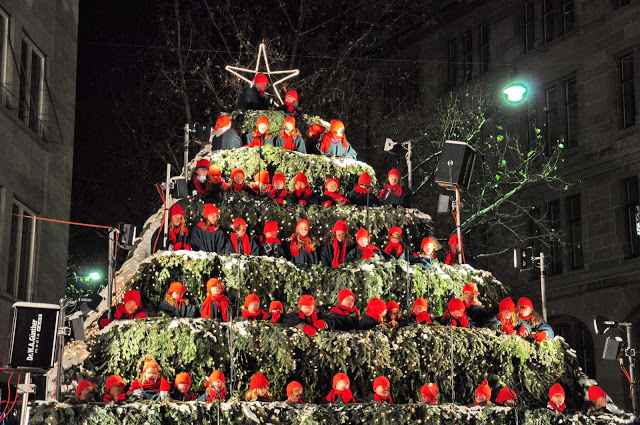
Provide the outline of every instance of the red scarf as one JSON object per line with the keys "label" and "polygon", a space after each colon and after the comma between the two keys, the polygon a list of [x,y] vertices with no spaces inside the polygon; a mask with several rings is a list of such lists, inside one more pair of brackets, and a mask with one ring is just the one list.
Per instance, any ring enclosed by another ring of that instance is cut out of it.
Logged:
{"label": "red scarf", "polygon": [[523,316],[519,315],[518,317],[523,321],[525,322],[531,319],[532,315],[532,313],[527,316]]}
{"label": "red scarf", "polygon": [[[114,400],[114,396],[110,394],[105,394],[103,397],[103,402],[110,402]],[[126,395],[124,392],[116,397],[115,402],[124,402],[126,397]]]}
{"label": "red scarf", "polygon": [[416,318],[417,323],[425,323],[432,324],[432,321],[429,313],[425,311],[424,311],[416,315],[414,312],[409,313],[412,315]]}
{"label": "red scarf", "polygon": [[211,402],[217,400],[218,398],[221,400],[226,400],[227,394],[226,390],[223,389],[223,390],[219,392],[219,396],[218,394],[213,388],[209,387],[208,387],[206,391],[208,396],[210,396],[205,399],[207,402]]}
{"label": "red scarf", "polygon": [[234,182],[232,182],[232,190],[236,191],[237,192],[243,192],[247,186],[246,182],[245,182],[241,185],[239,185]]}
{"label": "red scarf", "polygon": [[285,141],[283,148],[283,149],[288,150],[295,150],[295,146],[293,142],[293,138],[292,135],[287,135],[286,132],[282,132],[284,133],[279,136]]}
{"label": "red scarf", "polygon": [[128,394],[137,389],[141,388],[145,390],[150,390],[158,393],[162,391],[170,391],[171,387],[167,380],[161,376],[156,382],[149,382],[138,380],[133,382]]}
{"label": "red scarf", "polygon": [[469,324],[468,319],[466,315],[463,315],[456,319],[456,318],[451,315],[449,311],[446,311],[445,313],[440,320],[443,324],[452,326],[457,327],[463,327],[467,328]]}
{"label": "red scarf", "polygon": [[261,134],[256,132],[256,135],[255,133],[254,137],[249,145],[249,147],[253,147],[264,146],[264,144],[265,134]]}
{"label": "red scarf", "polygon": [[381,396],[376,393],[374,393],[374,399],[376,402],[383,403],[387,402],[385,403],[394,404],[390,395],[385,397]]}
{"label": "red scarf", "polygon": [[278,200],[282,199],[283,200],[287,197],[287,192],[284,188],[278,191],[277,189],[273,188],[272,188],[269,193],[269,198],[277,199]]}
{"label": "red scarf", "polygon": [[350,389],[351,388],[347,388],[347,389],[341,391],[335,390],[337,389],[332,389],[326,398],[327,402],[335,402],[337,396],[341,396],[343,402],[348,403],[354,403],[356,402]]}
{"label": "red scarf", "polygon": [[204,185],[198,180],[197,175],[193,175],[193,182],[197,192],[197,194],[204,194],[212,190],[212,186],[211,182],[207,180],[204,184]]}
{"label": "red scarf", "polygon": [[549,401],[547,407],[559,412],[564,413],[564,412],[566,408],[566,404],[564,402],[561,406],[557,406],[553,401]]}
{"label": "red scarf", "polygon": [[[290,103],[285,100],[284,104],[287,105],[287,112],[292,113],[297,113],[293,105],[293,102]],[[301,401],[300,403],[302,403]],[[285,148],[286,150],[286,147]]]}
{"label": "red scarf", "polygon": [[180,235],[180,229],[178,228],[173,229],[168,232],[168,238],[172,245],[174,245],[177,243],[178,235],[187,237],[189,233],[187,228],[185,227],[184,231],[184,235]]}
{"label": "red scarf", "polygon": [[257,320],[263,320],[267,315],[267,314],[264,310],[260,309],[257,313],[253,314],[249,313],[248,311],[243,309],[242,312],[242,316],[244,319]]}
{"label": "red scarf", "polygon": [[445,264],[450,265],[454,265],[458,264],[458,254],[455,252],[448,252],[445,260]]}
{"label": "red scarf", "polygon": [[276,243],[280,245],[282,245],[281,241],[276,237],[274,238],[270,237],[265,239],[263,234],[259,239],[262,246],[263,246],[266,244],[272,244]]}
{"label": "red scarf", "polygon": [[222,312],[223,321],[228,321],[228,317],[227,313],[229,304],[227,297],[223,294],[217,295],[213,295],[209,294],[205,299],[203,303],[201,315],[202,318],[212,318],[211,302],[214,302],[219,310]]}
{"label": "red scarf", "polygon": [[363,248],[359,244],[358,247],[363,253],[361,259],[363,260],[370,259],[373,257],[375,250],[379,250],[380,249],[371,244],[370,244]]}
{"label": "red scarf", "polygon": [[344,261],[346,252],[347,242],[343,242],[341,247],[336,238],[332,243],[333,248],[333,252],[332,267],[339,267]]}
{"label": "red scarf", "polygon": [[306,189],[299,190],[295,190],[294,192],[297,198],[306,199],[308,199],[312,194],[312,190],[308,187],[304,188]]}
{"label": "red scarf", "polygon": [[201,221],[198,223],[198,227],[203,230],[209,232],[214,232],[218,229],[217,228],[215,225],[211,225],[207,227],[205,227],[205,225],[203,221]]}
{"label": "red scarf", "polygon": [[334,203],[347,203],[349,202],[347,198],[343,197],[339,191],[337,190],[334,192],[329,192],[325,190],[324,194],[328,196],[333,199]]}
{"label": "red scarf", "polygon": [[502,330],[504,333],[511,334],[515,332],[515,325],[509,320],[505,318],[500,314],[499,314],[495,317],[501,322],[502,326]]}
{"label": "red scarf", "polygon": [[117,320],[131,320],[137,318],[146,318],[146,312],[140,310],[140,305],[134,313],[130,314],[127,312],[124,305],[117,306],[113,316]]}
{"label": "red scarf", "polygon": [[365,194],[370,193],[368,194],[373,194],[373,190],[360,187],[361,186],[357,186],[352,190],[360,194]]}
{"label": "red scarf", "polygon": [[358,309],[354,306],[350,308],[347,307],[342,305],[338,305],[338,306],[332,308],[329,312],[330,313],[336,313],[342,316],[349,316],[354,313],[355,313],[355,318],[359,320],[360,318]]}
{"label": "red scarf", "polygon": [[399,243],[397,243],[389,242],[387,246],[386,246],[384,250],[386,253],[391,255],[392,252],[395,248],[396,252],[395,257],[398,258],[402,254],[403,250],[403,245]]}
{"label": "red scarf", "polygon": [[185,300],[183,298],[181,299],[174,299],[175,305],[178,311],[182,310],[181,309],[181,307]]}
{"label": "red scarf", "polygon": [[384,196],[385,200],[391,193],[395,191],[397,196],[401,196],[403,192],[402,190],[402,186],[398,185],[395,185],[387,184],[385,189],[381,192],[380,196],[380,200],[382,200]]}
{"label": "red scarf", "polygon": [[[292,237],[290,244],[290,248],[291,254],[294,257],[298,257],[300,252],[300,248],[297,243],[297,238],[295,233]],[[310,246],[309,244],[310,240],[308,236],[304,238],[300,236],[299,238],[302,242],[304,248],[307,253],[311,253],[313,251]]]}
{"label": "red scarf", "polygon": [[[249,255],[251,252],[251,246],[249,238],[245,232],[241,238],[242,243],[242,247],[245,255]],[[235,253],[239,253],[238,246],[238,238],[237,234],[233,233],[232,233],[230,237],[231,242],[233,246]]]}

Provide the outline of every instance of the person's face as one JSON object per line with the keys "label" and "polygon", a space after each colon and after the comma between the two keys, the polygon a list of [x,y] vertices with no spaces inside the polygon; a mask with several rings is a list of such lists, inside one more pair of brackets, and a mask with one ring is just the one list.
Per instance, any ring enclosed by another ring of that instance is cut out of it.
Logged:
{"label": "person's face", "polygon": [[391,242],[396,243],[400,243],[401,239],[401,238],[400,234],[396,233],[394,233],[390,235]]}
{"label": "person's face", "polygon": [[301,223],[298,227],[298,233],[303,237],[307,237],[309,233],[309,226],[305,223]]}
{"label": "person's face", "polygon": [[290,95],[287,95],[285,98],[285,102],[292,104],[292,103],[296,102],[294,97]]}
{"label": "person's face", "polygon": [[511,407],[515,406],[516,403],[514,399],[506,399],[504,403],[505,406]]}
{"label": "person's face", "polygon": [[294,186],[295,190],[299,191],[304,190],[307,186],[304,182],[298,181],[297,180],[294,184]]}
{"label": "person's face", "polygon": [[433,243],[426,243],[423,248],[423,251],[426,255],[430,255],[434,252],[435,248]]}
{"label": "person's face", "polygon": [[456,243],[450,243],[449,246],[450,251],[453,252],[457,252],[458,248],[458,244]]}
{"label": "person's face", "polygon": [[91,386],[86,386],[81,392],[78,398],[79,400],[84,401],[93,401],[95,396],[95,391],[93,387]]}
{"label": "person's face", "polygon": [[416,306],[413,308],[413,312],[416,314],[419,314],[425,311],[424,307],[422,306]]}
{"label": "person's face", "polygon": [[238,184],[236,185],[240,185],[244,182],[245,178],[244,174],[242,173],[236,173],[233,178],[234,183]]}
{"label": "person's face", "polygon": [[172,294],[173,299],[179,300],[177,299],[182,299],[184,295],[184,292],[182,291],[174,291]]}
{"label": "person's face", "polygon": [[335,134],[339,137],[343,137],[345,133],[345,129],[343,128],[341,128],[337,130]]}
{"label": "person's face", "polygon": [[182,215],[178,214],[176,214],[171,217],[171,220],[174,227],[177,227],[181,225],[182,221]]}
{"label": "person's face", "polygon": [[349,384],[348,381],[344,380],[340,380],[336,385],[336,390],[341,391],[342,391],[349,388]]}
{"label": "person's face", "polygon": [[248,307],[248,312],[254,314],[258,312],[260,305],[257,301],[253,301],[255,302],[251,302]]}
{"label": "person's face", "polygon": [[270,310],[270,313],[282,313],[282,311],[279,307],[275,307]]}
{"label": "person's face", "polygon": [[292,131],[294,126],[293,125],[292,123],[288,122],[286,122],[284,126],[286,132],[288,133]]}
{"label": "person's face", "polygon": [[475,294],[472,292],[470,292],[466,291],[468,292],[463,292],[463,299],[464,303],[469,304],[471,304],[475,299]]}
{"label": "person's face", "polygon": [[113,396],[114,398],[122,394],[124,390],[124,385],[120,384],[116,384],[118,385],[112,385],[109,390],[109,394]]}
{"label": "person's face", "polygon": [[375,393],[378,395],[382,397],[387,397],[389,394],[389,390],[391,389],[385,385],[380,385],[376,388]]}
{"label": "person's face", "polygon": [[565,400],[565,396],[559,393],[555,393],[551,398],[551,399],[557,406],[561,406],[563,404]]}
{"label": "person's face", "polygon": [[256,389],[257,395],[260,397],[265,397],[268,391],[268,387],[260,387]]}
{"label": "person's face", "polygon": [[349,295],[343,299],[341,305],[342,305],[348,308],[352,308],[354,305],[355,301],[355,297],[351,295]]}
{"label": "person's face", "polygon": [[278,233],[279,232],[268,232],[266,233],[265,234],[266,238],[273,238],[277,237]]}
{"label": "person's face", "polygon": [[215,295],[219,295],[222,293],[222,289],[221,285],[217,284],[216,284],[211,287],[211,294],[215,296]]}
{"label": "person's face", "polygon": [[257,83],[255,84],[258,89],[263,92],[265,91],[268,85],[268,83]]}
{"label": "person's face", "polygon": [[424,404],[425,403],[431,403],[430,398],[421,393],[420,396],[420,402]]}
{"label": "person's face", "polygon": [[283,181],[279,180],[275,182],[274,181],[273,187],[278,190],[282,190],[284,187],[285,183]]}
{"label": "person's face", "polygon": [[338,185],[335,182],[331,181],[333,182],[329,182],[326,187],[328,192],[334,192],[338,189]]}
{"label": "person's face", "polygon": [[369,245],[369,239],[365,237],[363,237],[358,240],[358,245],[363,248]]}
{"label": "person's face", "polygon": [[188,383],[182,383],[178,384],[177,388],[180,393],[186,394],[190,389],[191,385]]}
{"label": "person's face", "polygon": [[234,230],[236,234],[238,237],[242,237],[246,232],[246,226],[242,225],[237,225]]}
{"label": "person's face", "polygon": [[221,380],[215,380],[217,381],[213,381],[213,387],[219,392],[221,392],[223,389],[224,391],[224,382]]}
{"label": "person's face", "polygon": [[390,310],[387,312],[387,316],[388,316],[390,320],[395,320],[398,316],[398,309],[394,308],[395,309]]}
{"label": "person's face", "polygon": [[217,183],[221,182],[221,175],[215,174],[213,175],[211,175],[211,180],[216,183]]}
{"label": "person's face", "polygon": [[145,375],[146,380],[153,382],[155,382],[159,379],[160,375],[158,369],[156,368],[150,368],[146,370]]}
{"label": "person's face", "polygon": [[205,168],[200,168],[196,169],[197,176],[206,176],[208,174],[208,170]]}
{"label": "person's face", "polygon": [[214,213],[207,215],[207,220],[210,224],[214,224],[218,222],[219,218],[219,214]]}
{"label": "person's face", "polygon": [[456,320],[464,315],[464,310],[460,309],[461,310],[455,310],[451,312],[451,314]]}
{"label": "person's face", "polygon": [[399,178],[398,176],[394,174],[395,175],[390,175],[388,178],[389,182],[391,185],[395,185],[399,182]]}
{"label": "person's face", "polygon": [[483,394],[478,392],[478,393],[475,394],[475,400],[476,404],[481,404],[486,402],[487,401],[487,397]]}
{"label": "person's face", "polygon": [[138,307],[136,301],[132,300],[130,300],[126,302],[124,306],[125,310],[128,314],[132,314],[136,311]]}
{"label": "person's face", "polygon": [[335,234],[336,240],[341,243],[344,242],[344,241],[346,237],[346,233],[342,231],[336,231]]}
{"label": "person's face", "polygon": [[300,306],[300,310],[305,316],[309,316],[310,315],[314,312],[314,306]]}
{"label": "person's face", "polygon": [[520,305],[519,307],[518,305],[519,313],[520,315],[524,317],[529,316],[532,312],[532,308],[526,305]]}
{"label": "person's face", "polygon": [[294,391],[291,396],[290,398],[292,402],[297,403],[301,401],[303,393],[303,391],[299,390],[301,391]]}
{"label": "person's face", "polygon": [[268,125],[264,123],[260,123],[257,128],[259,133],[263,134],[267,131]]}
{"label": "person's face", "polygon": [[598,399],[594,400],[594,408],[596,409],[600,409],[606,407],[606,398],[604,397],[599,397]]}
{"label": "person's face", "polygon": [[512,312],[508,310],[504,310],[500,312],[501,316],[506,319],[510,319],[512,314]]}

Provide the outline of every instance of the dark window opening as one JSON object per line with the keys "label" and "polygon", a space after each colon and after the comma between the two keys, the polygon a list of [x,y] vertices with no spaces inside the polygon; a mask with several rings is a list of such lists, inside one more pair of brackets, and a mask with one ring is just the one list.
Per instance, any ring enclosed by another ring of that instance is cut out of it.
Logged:
{"label": "dark window opening", "polygon": [[581,214],[580,195],[576,195],[571,197],[567,198],[567,210],[569,222],[569,238],[572,269],[580,269],[584,267],[583,256],[583,246],[581,220]]}

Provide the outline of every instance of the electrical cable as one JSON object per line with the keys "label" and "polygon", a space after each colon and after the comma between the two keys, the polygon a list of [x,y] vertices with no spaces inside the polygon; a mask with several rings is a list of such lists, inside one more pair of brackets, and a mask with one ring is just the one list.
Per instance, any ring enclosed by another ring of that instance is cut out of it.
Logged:
{"label": "electrical cable", "polygon": [[10,395],[11,387],[10,383],[12,379],[14,372],[11,372],[11,373],[8,379],[7,384],[8,391],[7,398],[7,403],[2,413],[2,418],[4,421],[4,417],[5,419],[7,413],[7,409],[9,405],[11,396]]}
{"label": "electrical cable", "polygon": [[[18,400],[19,396],[17,389],[16,392],[13,403],[11,407],[7,413],[5,417],[9,415],[15,406]],[[21,375],[18,375],[18,380],[16,388],[20,385],[21,377]]]}

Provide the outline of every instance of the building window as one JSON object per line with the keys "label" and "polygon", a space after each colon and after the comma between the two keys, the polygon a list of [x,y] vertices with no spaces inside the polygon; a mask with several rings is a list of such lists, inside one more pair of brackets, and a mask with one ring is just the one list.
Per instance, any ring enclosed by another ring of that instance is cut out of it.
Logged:
{"label": "building window", "polygon": [[448,84],[450,89],[455,87],[457,83],[457,50],[456,39],[449,41],[448,46]]}
{"label": "building window", "polygon": [[21,300],[26,300],[29,296],[33,278],[35,247],[36,221],[19,215],[35,216],[35,213],[17,201],[14,201],[12,211],[10,248],[9,252],[8,277],[7,292]]}
{"label": "building window", "polygon": [[554,4],[554,0],[543,0],[543,40],[545,44],[553,40],[554,36],[554,23],[555,19]]}
{"label": "building window", "polygon": [[569,345],[575,350],[579,364],[588,376],[595,376],[596,371],[595,364],[595,352],[591,330],[582,322],[576,318],[569,316],[562,315],[560,316],[554,316],[549,318],[549,323],[552,327],[556,335],[562,336]]}
{"label": "building window", "polygon": [[473,73],[473,52],[472,33],[470,29],[463,34],[463,43],[464,65],[464,75],[465,81],[471,80]]}
{"label": "building window", "polygon": [[564,0],[562,5],[563,19],[563,34],[566,34],[572,31],[574,27],[575,15],[575,9],[573,0]]}
{"label": "building window", "polygon": [[7,101],[6,82],[6,68],[8,49],[9,21],[8,16],[0,7],[0,101],[5,105]]}
{"label": "building window", "polygon": [[489,66],[490,57],[489,52],[489,24],[484,24],[480,26],[480,33],[479,37],[480,41],[480,50],[481,74],[488,72]]}
{"label": "building window", "polygon": [[545,149],[546,153],[550,153],[553,147],[555,146],[559,139],[560,126],[558,122],[557,99],[557,91],[555,87],[545,90]]}
{"label": "building window", "polygon": [[526,0],[524,3],[524,18],[525,40],[525,51],[529,52],[535,49],[535,9],[533,0]]}
{"label": "building window", "polygon": [[627,128],[635,124],[635,86],[634,77],[633,54],[630,54],[623,57],[619,60],[620,73],[621,91],[622,126],[623,128]]}
{"label": "building window", "polygon": [[562,251],[559,239],[560,229],[561,231],[560,210],[560,204],[559,200],[554,200],[556,201],[549,202],[547,206],[547,210],[549,229],[552,234],[552,239],[550,242],[549,250],[550,258],[550,270],[552,274],[557,274],[562,273],[563,266],[562,263]]}
{"label": "building window", "polygon": [[630,0],[617,0],[617,6],[618,8],[626,6],[630,4]]}
{"label": "building window", "polygon": [[637,176],[624,181],[625,203],[625,208],[627,227],[627,237],[628,249],[626,253],[628,257],[633,257],[640,256],[640,198],[638,190],[638,180]]}
{"label": "building window", "polygon": [[577,145],[579,127],[578,129],[578,112],[577,89],[576,81],[575,78],[565,82],[565,102],[566,128],[565,147],[569,148],[574,147]]}
{"label": "building window", "polygon": [[581,214],[580,195],[576,195],[571,197],[567,198],[567,211],[569,222],[569,239],[570,257],[572,269],[579,269],[583,267],[583,254],[582,239]]}
{"label": "building window", "polygon": [[40,137],[41,133],[41,121],[43,102],[44,65],[45,66],[44,56],[32,42],[24,37],[22,41],[20,72],[20,77],[19,118]]}

